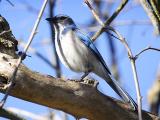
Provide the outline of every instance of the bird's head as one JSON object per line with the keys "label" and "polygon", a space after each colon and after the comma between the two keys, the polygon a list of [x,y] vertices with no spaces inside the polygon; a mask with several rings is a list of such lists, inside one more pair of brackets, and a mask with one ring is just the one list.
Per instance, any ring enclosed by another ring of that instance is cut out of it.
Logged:
{"label": "bird's head", "polygon": [[65,26],[71,25],[75,25],[75,24],[71,18],[69,16],[65,15],[57,15],[57,16],[50,18],[46,18],[46,20],[54,24],[55,25],[62,26],[66,27]]}

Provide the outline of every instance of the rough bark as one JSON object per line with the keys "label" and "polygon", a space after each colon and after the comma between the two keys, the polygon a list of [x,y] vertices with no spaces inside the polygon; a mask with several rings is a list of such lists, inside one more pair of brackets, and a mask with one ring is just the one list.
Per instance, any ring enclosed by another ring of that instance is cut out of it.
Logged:
{"label": "rough bark", "polygon": [[[137,115],[137,111],[133,111],[128,104],[123,103],[107,96],[101,93],[97,89],[97,82],[92,80],[86,80],[85,82],[81,83],[74,81],[55,78],[51,76],[47,75],[43,75],[37,72],[35,72],[27,68],[25,65],[21,64],[19,68],[18,72],[16,76],[15,84],[10,94],[11,95],[18,98],[46,106],[64,111],[73,115],[79,118],[85,117],[91,120],[137,120],[138,116]],[[7,32],[0,36],[1,41],[0,48],[2,49],[0,55],[0,91],[5,92],[4,86],[7,84],[10,77],[15,66],[17,60],[17,56],[15,52],[17,45],[14,38],[15,37],[11,37],[12,46],[8,47],[9,46],[3,47],[4,40],[10,40],[9,37],[3,37],[7,35],[7,36],[12,35]],[[151,114],[147,112],[143,111],[143,116],[144,120],[156,120],[160,119],[160,118]],[[4,25],[9,25],[3,23],[7,22],[1,19],[3,19],[1,16],[0,27],[0,31],[4,31]],[[9,26],[5,31],[10,30]],[[9,55],[8,53],[9,50]]]}
{"label": "rough bark", "polygon": [[[45,75],[42,75],[36,72],[33,72],[23,65],[21,65],[19,69],[18,73],[16,77],[15,85],[11,92],[11,95],[21,99],[39,104],[53,108],[59,109],[71,114],[79,118],[84,117],[88,118],[92,120],[129,120],[127,119],[133,120],[137,120],[137,112],[132,110],[128,105],[113,99],[109,97],[104,95],[97,90],[96,85],[93,85],[94,81],[90,81],[86,83],[86,84],[73,81],[60,79]],[[4,80],[4,74],[5,72],[5,80],[11,73],[11,69],[13,68],[9,69],[10,65],[9,64],[4,65],[4,61],[3,63],[4,69],[0,69],[1,78],[3,78]],[[146,112],[144,112],[143,116],[145,120],[152,120],[156,118],[156,116],[154,116]],[[2,62],[0,62],[0,66],[2,66]]]}

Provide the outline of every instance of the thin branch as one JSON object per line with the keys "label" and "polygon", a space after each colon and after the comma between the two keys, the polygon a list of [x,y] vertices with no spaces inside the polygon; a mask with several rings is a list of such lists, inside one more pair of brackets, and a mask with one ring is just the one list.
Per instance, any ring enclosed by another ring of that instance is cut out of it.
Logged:
{"label": "thin branch", "polygon": [[[105,31],[106,39],[109,44],[109,48],[111,55],[111,66],[112,72],[116,80],[119,81],[120,79],[120,75],[118,70],[118,66],[117,63],[118,59],[116,59],[116,50],[114,42],[112,37],[117,37],[113,35],[114,34],[110,35],[111,33],[109,31]],[[103,12],[101,8],[103,7],[103,2],[101,1],[94,0],[94,4],[96,5],[97,10],[100,17],[98,18],[104,19],[108,19],[109,17],[108,11],[109,13],[110,11],[110,10],[113,6],[114,4],[113,3],[105,4],[106,5],[105,8],[106,10]]]}
{"label": "thin branch", "polygon": [[[56,67],[58,66],[55,65],[48,59],[42,54],[32,47],[30,47],[28,51],[32,53],[33,54],[34,54],[46,63],[52,68],[54,69],[58,69]],[[19,41],[21,46],[24,47],[25,45],[26,44],[21,41]]]}
{"label": "thin branch", "polygon": [[[26,111],[26,110],[14,107],[7,107],[6,110],[15,114],[19,114],[17,115],[22,116],[26,118],[28,119],[26,120],[48,120],[48,116],[44,115],[43,113],[41,114],[37,114],[32,111]],[[10,119],[13,120],[18,120],[16,119]],[[54,120],[53,118],[52,120]]]}
{"label": "thin branch", "polygon": [[155,30],[155,32],[158,36],[160,33],[160,20],[159,22],[158,18],[154,12],[151,8],[151,7],[147,1],[145,0],[140,0],[140,2],[146,12],[150,19],[152,23]]}
{"label": "thin branch", "polygon": [[91,39],[94,41],[100,36],[103,31],[104,31],[105,27],[106,26],[109,26],[110,24],[117,16],[127,3],[129,1],[127,0],[123,0],[119,6],[109,19],[107,19],[104,23],[105,26],[103,26],[101,27],[99,31],[95,33],[93,37]]}
{"label": "thin branch", "polygon": [[13,7],[14,7],[14,4],[9,0],[5,0]]}
{"label": "thin branch", "polygon": [[39,52],[37,51],[35,51],[35,55],[37,55],[37,57],[38,57],[50,66],[51,68],[56,69],[57,69],[57,66],[55,65],[49,60]]}
{"label": "thin branch", "polygon": [[105,27],[104,22],[103,24],[103,20],[102,22],[98,14],[97,13],[97,12],[92,6],[89,1],[90,0],[86,0],[83,2],[85,2],[88,7],[89,7],[92,13],[95,18],[99,23],[101,25],[104,27]]}
{"label": "thin branch", "polygon": [[37,30],[39,24],[42,16],[45,8],[48,1],[49,0],[45,0],[43,3],[43,4],[38,15],[38,17],[33,28],[31,33],[27,44],[25,48],[24,49],[24,53],[26,53],[32,41]]}
{"label": "thin branch", "polygon": [[29,42],[25,45],[27,46],[25,47],[23,52],[21,56],[19,56],[19,60],[18,58],[17,62],[14,67],[13,73],[10,78],[9,82],[11,82],[5,87],[7,87],[7,91],[6,91],[5,95],[1,101],[0,106],[1,107],[3,107],[5,103],[5,101],[6,101],[10,91],[12,89],[14,82],[14,80],[16,76],[18,70],[18,66],[19,67],[21,63],[24,58],[24,56],[25,56],[28,49],[33,39],[37,29],[43,13],[46,6],[48,0],[45,0],[38,15],[38,17],[33,28],[29,38],[28,41]]}
{"label": "thin branch", "polygon": [[[37,15],[38,14],[40,10],[34,7],[32,3],[30,1],[24,0],[18,0],[18,2],[22,4],[24,8],[32,14],[36,14]],[[42,17],[47,17],[48,15],[48,14],[44,12]]]}
{"label": "thin branch", "polygon": [[[115,26],[113,27],[118,26],[126,26],[133,25],[131,26],[138,25],[151,25],[152,23],[148,20],[117,20],[119,21],[114,21],[112,24],[112,26]],[[99,25],[95,25],[89,26],[89,27],[83,24],[80,25],[82,30],[83,29],[86,31],[94,32],[101,28]]]}
{"label": "thin branch", "polygon": [[159,11],[155,0],[150,0],[151,5],[153,9],[153,10],[155,13],[160,23],[160,11]]}
{"label": "thin branch", "polygon": [[149,50],[160,51],[160,49],[156,48],[154,48],[149,46],[147,47],[139,52],[139,53],[136,54],[134,58],[136,59],[144,52]]}
{"label": "thin branch", "polygon": [[7,119],[14,120],[25,120],[25,119],[10,111],[3,108],[0,108],[0,117],[9,118]]}
{"label": "thin branch", "polygon": [[[90,9],[93,15],[99,24],[103,27],[108,28],[112,28],[109,26],[106,27],[106,26],[100,18],[100,16],[98,14],[89,1],[90,0],[86,0],[84,1],[86,4]],[[115,36],[111,33],[107,31],[106,31],[108,34],[117,39],[119,39],[119,38]]]}
{"label": "thin branch", "polygon": [[139,120],[142,120],[142,99],[141,95],[140,88],[138,80],[137,70],[136,69],[135,60],[131,50],[129,47],[127,42],[126,41],[119,32],[112,28],[108,28],[115,33],[116,35],[117,33],[117,36],[121,39],[119,39],[123,44],[125,47],[127,51],[129,56],[132,69],[134,79],[136,90],[137,95],[138,109]]}

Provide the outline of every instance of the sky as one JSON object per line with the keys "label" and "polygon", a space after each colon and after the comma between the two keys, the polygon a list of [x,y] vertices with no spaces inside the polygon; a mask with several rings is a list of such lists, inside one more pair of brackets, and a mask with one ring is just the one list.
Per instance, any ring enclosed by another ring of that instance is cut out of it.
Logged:
{"label": "sky", "polygon": [[[6,0],[2,0],[0,3],[0,13],[9,23],[12,31],[17,40],[22,40],[27,43],[29,36],[34,24],[37,17],[38,12],[42,4],[43,0],[35,0],[31,1],[27,0],[12,0],[14,7],[9,4]],[[115,25],[115,29],[119,31],[123,35],[127,41],[134,55],[140,51],[148,46],[151,46],[156,48],[160,48],[160,38],[154,34],[154,27],[150,24],[136,24],[132,25]],[[142,98],[143,106],[143,110],[149,110],[149,105],[147,99],[147,92],[151,87],[156,77],[157,72],[159,64],[159,53],[156,51],[148,51],[144,53],[137,59],[136,63],[141,92],[143,99]],[[69,15],[82,30],[87,34],[91,33],[82,26],[89,24],[92,17],[91,13],[87,6],[83,2],[83,0],[58,0],[56,4],[55,10],[55,14],[65,14]],[[130,95],[136,100],[136,93],[134,84],[133,75],[130,62],[128,58],[127,53],[123,45],[117,39],[113,39],[116,46],[116,58],[118,62],[118,68],[120,72],[121,84]],[[50,37],[49,25],[45,19],[48,15],[48,5],[45,10],[44,14],[42,18],[36,35],[31,45],[35,49],[42,54],[52,61],[54,61],[54,56],[52,50],[52,45],[49,43]],[[114,20],[113,24],[117,22],[124,21],[149,21],[149,19],[142,7],[139,5],[134,5],[134,1],[130,1],[124,10],[122,10],[118,17]],[[21,100],[13,97],[9,97],[4,107],[13,107],[24,110],[32,112],[36,114],[47,114],[48,108],[43,106]],[[43,74],[47,74],[55,76],[55,71],[49,66],[35,55],[29,52],[28,53],[32,57],[28,57],[23,61],[26,66],[35,71],[37,71]],[[102,55],[108,66],[111,67],[111,60],[109,48],[108,43],[105,38],[103,34],[95,41],[98,49]],[[98,89],[105,94],[113,97],[117,98],[117,96],[105,82],[101,79],[95,75],[89,74],[100,82]],[[64,77],[69,78],[79,78],[81,74],[73,72],[66,68],[61,64],[62,72]],[[121,0],[115,0],[117,1],[114,6],[110,10],[110,15],[112,14],[119,4]],[[27,7],[31,5],[34,9]],[[23,48],[19,46],[19,49],[22,50]],[[1,93],[0,98],[4,97]],[[131,8],[132,5],[136,7]],[[70,119],[74,119],[71,116]]]}

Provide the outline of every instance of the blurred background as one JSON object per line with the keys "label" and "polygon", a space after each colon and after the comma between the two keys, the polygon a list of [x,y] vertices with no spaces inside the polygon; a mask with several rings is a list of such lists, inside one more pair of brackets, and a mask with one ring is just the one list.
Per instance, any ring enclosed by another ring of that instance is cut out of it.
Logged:
{"label": "blurred background", "polygon": [[[87,6],[85,5],[83,0],[51,0],[47,5],[36,34],[30,48],[31,48],[28,53],[31,57],[27,57],[23,62],[28,67],[33,70],[41,73],[59,77],[70,78],[79,78],[83,74],[78,74],[71,71],[63,66],[59,61],[55,53],[54,44],[54,36],[51,34],[54,34],[53,28],[50,25],[45,19],[45,18],[59,14],[65,14],[71,17],[75,22],[84,32],[90,36],[92,36],[100,27],[93,17],[91,12]],[[130,0],[123,10],[120,13],[112,23],[111,26],[112,26],[121,33],[128,43],[134,55],[135,55],[143,49],[149,46],[156,48],[160,48],[160,37],[154,33],[154,29],[150,20],[143,8],[137,0]],[[14,35],[19,42],[19,50],[23,50],[23,48],[28,39],[38,14],[44,0],[10,0],[10,2],[7,0],[0,0],[0,13],[9,23],[12,31]],[[106,32],[104,33],[94,42],[115,77],[120,83],[127,92],[136,100],[136,94],[132,71],[128,55],[123,45],[116,39],[112,36]],[[158,114],[160,99],[160,52],[150,50],[140,55],[136,62],[136,63],[142,98],[143,109]],[[39,105],[18,99],[13,97],[9,97],[6,104],[5,103],[5,108],[10,110],[27,119],[28,120],[75,120],[74,116],[64,113],[60,111],[51,109],[44,106]],[[121,0],[92,0],[91,2],[95,9],[96,9],[102,20],[106,20],[116,9],[121,2]],[[115,92],[100,78],[93,74],[90,74],[89,76],[99,81],[98,89],[103,93],[109,96],[119,99]],[[0,94],[1,99],[4,94]]]}

